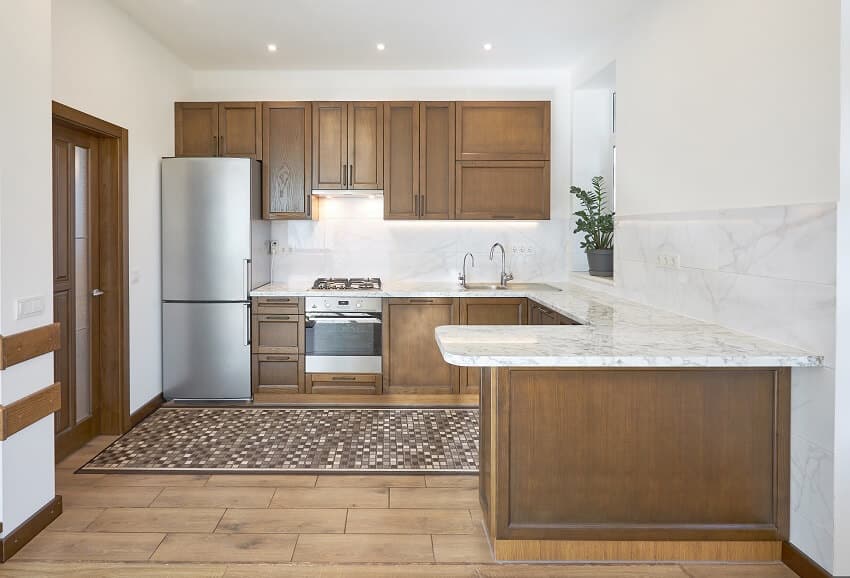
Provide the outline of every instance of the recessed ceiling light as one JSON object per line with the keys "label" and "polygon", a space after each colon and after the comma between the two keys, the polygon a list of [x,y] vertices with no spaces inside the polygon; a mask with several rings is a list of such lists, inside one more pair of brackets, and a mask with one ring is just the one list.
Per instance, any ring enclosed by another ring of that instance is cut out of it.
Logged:
{"label": "recessed ceiling light", "polygon": [[384,43],[377,43],[376,46],[377,50],[380,51],[384,51],[385,49],[386,48]]}
{"label": "recessed ceiling light", "polygon": [[493,46],[491,43],[487,42],[483,44],[483,49],[486,51],[491,51],[493,47]]}
{"label": "recessed ceiling light", "polygon": [[267,47],[268,52],[276,52],[277,50],[277,45],[275,44],[268,44]]}

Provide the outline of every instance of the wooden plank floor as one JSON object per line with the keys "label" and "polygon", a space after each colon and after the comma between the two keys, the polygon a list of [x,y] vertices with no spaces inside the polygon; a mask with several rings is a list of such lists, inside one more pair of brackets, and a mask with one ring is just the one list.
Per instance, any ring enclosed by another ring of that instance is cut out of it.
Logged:
{"label": "wooden plank floor", "polygon": [[618,565],[495,564],[482,531],[476,476],[218,475],[209,476],[177,475],[73,474],[75,470],[113,439],[102,436],[57,465],[57,492],[63,496],[66,510],[57,520],[0,569],[1,576],[212,576],[387,577],[391,576],[452,577],[538,577],[715,578],[788,578],[796,576],[782,564],[724,565],[698,564]]}

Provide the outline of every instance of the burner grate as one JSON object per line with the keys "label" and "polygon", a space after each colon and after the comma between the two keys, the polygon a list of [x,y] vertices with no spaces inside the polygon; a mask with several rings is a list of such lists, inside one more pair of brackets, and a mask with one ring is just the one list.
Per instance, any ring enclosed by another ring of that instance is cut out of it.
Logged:
{"label": "burner grate", "polygon": [[359,290],[380,289],[382,285],[380,278],[375,277],[351,278],[340,278],[331,277],[327,278],[318,278],[314,283],[312,288],[319,290],[343,290],[348,289]]}

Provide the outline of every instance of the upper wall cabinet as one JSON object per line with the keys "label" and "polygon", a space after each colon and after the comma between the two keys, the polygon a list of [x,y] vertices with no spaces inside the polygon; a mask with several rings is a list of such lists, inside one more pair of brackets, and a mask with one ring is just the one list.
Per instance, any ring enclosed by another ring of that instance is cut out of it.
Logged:
{"label": "upper wall cabinet", "polygon": [[420,217],[421,206],[420,199],[420,160],[419,145],[420,120],[419,118],[420,104],[416,102],[386,102],[384,106],[384,219],[416,219]]}
{"label": "upper wall cabinet", "polygon": [[550,160],[550,102],[457,102],[457,157],[458,161],[492,160]]}
{"label": "upper wall cabinet", "polygon": [[384,137],[383,122],[384,102],[314,102],[313,110],[313,189],[339,190],[344,189],[375,190],[383,188]]}
{"label": "upper wall cabinet", "polygon": [[263,213],[265,219],[308,219],[314,216],[311,193],[312,181],[312,107],[310,102],[265,102],[262,107],[263,139]]}
{"label": "upper wall cabinet", "polygon": [[453,219],[455,214],[455,102],[421,102],[420,107],[420,190],[421,200],[419,217],[423,219]]}
{"label": "upper wall cabinet", "polygon": [[550,174],[548,161],[463,161],[456,164],[456,208],[455,215],[457,219],[486,220],[507,220],[511,219],[540,220],[550,219]]}
{"label": "upper wall cabinet", "polygon": [[256,102],[224,102],[220,103],[200,102],[177,102],[175,106],[175,156],[184,157],[218,156],[262,158],[262,129],[261,106]]}

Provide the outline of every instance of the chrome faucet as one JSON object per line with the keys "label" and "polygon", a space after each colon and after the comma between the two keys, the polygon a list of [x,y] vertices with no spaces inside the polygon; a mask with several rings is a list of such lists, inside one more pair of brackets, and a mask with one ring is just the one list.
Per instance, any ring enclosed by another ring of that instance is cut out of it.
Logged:
{"label": "chrome faucet", "polygon": [[507,288],[507,282],[514,279],[512,273],[506,273],[506,259],[505,250],[502,244],[497,242],[492,245],[490,253],[490,260],[494,261],[494,253],[497,246],[501,251],[501,267],[500,282],[499,286],[502,288]]}
{"label": "chrome faucet", "polygon": [[467,257],[471,258],[472,262],[472,267],[475,267],[475,262],[474,257],[472,253],[467,252],[464,256],[463,261],[462,273],[459,274],[458,279],[461,286],[465,289],[467,288],[467,275],[466,271]]}

